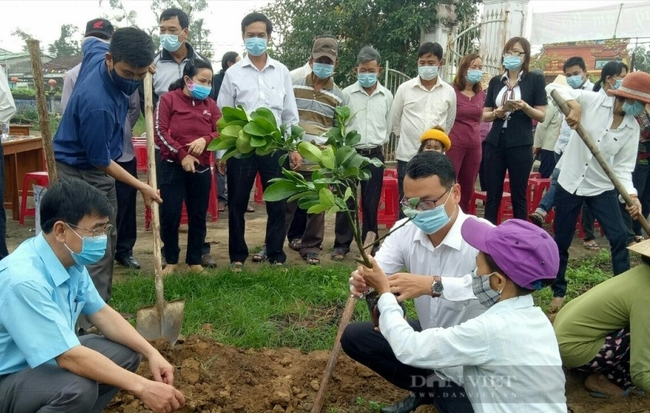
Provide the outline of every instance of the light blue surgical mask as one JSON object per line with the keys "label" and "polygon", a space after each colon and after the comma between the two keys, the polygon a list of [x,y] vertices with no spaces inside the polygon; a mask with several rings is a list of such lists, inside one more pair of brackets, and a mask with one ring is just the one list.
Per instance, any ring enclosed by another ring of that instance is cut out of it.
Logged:
{"label": "light blue surgical mask", "polygon": [[323,79],[327,79],[333,75],[334,71],[334,65],[314,62],[312,71],[318,78]]}
{"label": "light blue surgical mask", "polygon": [[267,39],[258,37],[251,37],[245,39],[245,45],[247,52],[251,55],[256,57],[262,55],[266,52],[267,48]]}
{"label": "light blue surgical mask", "polygon": [[619,89],[619,88],[622,84],[622,79],[616,79],[616,80],[614,84],[615,85],[611,85],[611,90],[615,90]]}
{"label": "light blue surgical mask", "polygon": [[211,91],[211,87],[205,86],[193,82],[189,84],[187,84],[189,92],[190,90],[190,95],[194,98],[199,100],[203,100],[207,98],[209,95]]}
{"label": "light blue surgical mask", "polygon": [[568,85],[574,89],[577,89],[581,87],[584,82],[582,75],[574,75],[566,78]]}
{"label": "light blue surgical mask", "polygon": [[72,259],[79,265],[91,265],[96,263],[104,257],[107,245],[107,234],[91,237],[92,236],[84,237],[80,236],[76,231],[66,224],[70,230],[82,240],[82,250],[78,253],[74,252],[65,243],[64,245],[70,252]]}
{"label": "light blue surgical mask", "polygon": [[408,210],[404,210],[405,215],[412,218],[412,223],[428,235],[434,234],[450,222],[450,218],[446,211],[445,207],[451,195],[451,191],[450,190],[445,203],[429,210],[417,211],[413,209]]}
{"label": "light blue surgical mask", "polygon": [[365,88],[369,88],[376,84],[377,80],[377,74],[375,73],[359,73],[358,76],[358,80],[360,85]]}
{"label": "light blue surgical mask", "polygon": [[642,113],[644,113],[643,112],[645,108],[644,104],[639,101],[634,101],[634,103],[630,104],[626,101],[625,101],[622,107],[622,109],[625,113],[627,115],[636,116]]}
{"label": "light blue surgical mask", "polygon": [[179,35],[173,34],[161,34],[160,37],[160,43],[162,47],[166,50],[170,52],[175,52],[182,46],[182,42],[179,41]]}
{"label": "light blue surgical mask", "polygon": [[522,58],[519,56],[505,56],[503,60],[503,66],[508,70],[516,70],[520,68],[522,66],[523,62]]}
{"label": "light blue surgical mask", "polygon": [[428,81],[434,79],[438,74],[439,70],[439,66],[419,66],[418,69],[418,73],[421,78],[426,81]]}
{"label": "light blue surgical mask", "polygon": [[477,83],[482,79],[483,71],[478,69],[469,69],[467,72],[466,79],[468,83],[472,84],[472,85]]}
{"label": "light blue surgical mask", "polygon": [[480,304],[488,308],[494,305],[500,299],[502,291],[496,291],[491,288],[490,283],[490,278],[494,273],[478,276],[475,268],[472,273],[472,288],[473,292]]}

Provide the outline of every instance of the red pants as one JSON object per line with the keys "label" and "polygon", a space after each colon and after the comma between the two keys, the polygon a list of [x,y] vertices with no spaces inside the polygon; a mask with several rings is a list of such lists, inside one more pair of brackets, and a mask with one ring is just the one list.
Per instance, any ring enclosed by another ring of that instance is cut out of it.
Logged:
{"label": "red pants", "polygon": [[471,198],[474,193],[475,184],[481,163],[482,151],[481,145],[475,148],[466,148],[453,145],[446,153],[453,163],[457,179],[461,189],[461,199],[459,204],[463,212],[468,212]]}

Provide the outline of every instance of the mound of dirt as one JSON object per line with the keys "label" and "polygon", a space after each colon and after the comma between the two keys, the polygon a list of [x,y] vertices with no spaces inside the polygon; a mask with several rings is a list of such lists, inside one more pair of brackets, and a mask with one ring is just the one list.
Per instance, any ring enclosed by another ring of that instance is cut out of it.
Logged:
{"label": "mound of dirt", "polygon": [[[186,396],[186,405],[180,412],[223,413],[310,412],[327,362],[328,351],[305,353],[295,349],[280,349],[246,350],[223,345],[203,336],[192,336],[171,349],[166,343],[155,343],[164,356],[176,367],[175,384]],[[365,412],[373,411],[369,401],[389,404],[404,397],[407,393],[389,384],[370,370],[341,354],[328,389],[324,412],[333,411],[340,413]],[[567,385],[567,396],[571,413],[650,413],[650,398],[645,396],[614,400],[595,399],[584,390],[579,377],[570,376]],[[141,402],[128,393],[120,392],[108,408],[107,412],[139,413],[148,411]],[[139,373],[150,378],[146,361],[140,366]],[[437,411],[432,407],[420,407],[416,413],[432,413]]]}

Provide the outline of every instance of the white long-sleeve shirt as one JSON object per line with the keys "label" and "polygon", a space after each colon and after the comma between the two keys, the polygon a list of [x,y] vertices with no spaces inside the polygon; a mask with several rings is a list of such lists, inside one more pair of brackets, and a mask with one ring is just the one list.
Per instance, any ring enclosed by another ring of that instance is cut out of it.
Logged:
{"label": "white long-sleeve shirt", "polygon": [[[588,133],[594,143],[599,149],[604,159],[611,161],[611,168],[629,194],[637,194],[632,181],[632,174],[636,163],[640,131],[638,123],[633,116],[625,115],[617,129],[611,129],[615,99],[603,93],[572,89],[556,84],[549,84],[546,88],[549,95],[552,90],[557,90],[565,100],[575,100],[580,104],[582,109],[581,124]],[[579,196],[595,196],[614,188],[613,184],[577,133],[573,131],[562,157],[557,166],[561,171],[557,181],[567,192],[574,193]]]}
{"label": "white long-sleeve shirt", "polygon": [[391,129],[391,120],[390,113],[393,100],[393,96],[391,92],[378,82],[376,87],[372,94],[368,95],[364,88],[357,81],[343,90],[347,103],[351,110],[352,117],[348,126],[348,130],[355,130],[360,133],[361,139],[355,148],[362,149],[369,149],[382,145],[388,141]]}
{"label": "white long-sleeve shirt", "polygon": [[461,366],[463,386],[475,412],[480,413],[496,412],[503,413],[563,413],[567,411],[565,392],[565,379],[557,341],[553,328],[541,309],[533,305],[532,295],[511,298],[497,303],[481,315],[449,328],[431,328],[417,333],[406,321],[394,295],[386,292],[380,297],[378,305],[381,313],[379,324],[380,330],[389,343],[397,359],[405,364],[425,369],[436,370]]}
{"label": "white long-sleeve shirt", "polygon": [[438,76],[437,81],[431,90],[427,90],[422,84],[419,76],[401,84],[394,97],[391,114],[392,118],[392,130],[395,134],[400,136],[396,153],[396,160],[408,162],[416,155],[420,145],[420,138],[424,131],[437,126],[444,126],[446,134],[450,132],[454,124],[457,108],[456,94],[452,86],[446,83]]}
{"label": "white long-sleeve shirt", "polygon": [[10,90],[7,77],[4,71],[4,69],[0,68],[0,124],[7,124],[16,112],[16,108],[14,100]]}

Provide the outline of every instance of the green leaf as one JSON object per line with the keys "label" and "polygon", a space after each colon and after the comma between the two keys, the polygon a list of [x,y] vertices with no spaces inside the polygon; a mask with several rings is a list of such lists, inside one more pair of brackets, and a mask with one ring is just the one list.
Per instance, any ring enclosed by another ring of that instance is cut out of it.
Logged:
{"label": "green leaf", "polygon": [[230,158],[238,154],[237,148],[235,147],[233,147],[228,150],[225,153],[222,157],[221,160],[224,162]]}
{"label": "green leaf", "polygon": [[343,166],[350,158],[352,156],[356,153],[356,151],[353,147],[349,146],[344,146],[336,149],[336,165],[339,166]]}
{"label": "green leaf", "polygon": [[353,196],[352,189],[349,187],[347,187],[344,196],[344,201],[346,201],[351,197]]}
{"label": "green leaf", "polygon": [[346,135],[345,140],[345,144],[350,146],[354,146],[358,144],[361,140],[361,135],[356,131],[351,131]]}
{"label": "green leaf", "polygon": [[273,202],[280,201],[295,195],[297,191],[296,184],[293,182],[285,179],[275,182],[269,186],[264,192],[264,200],[268,202]]}
{"label": "green leaf", "polygon": [[258,147],[255,151],[255,153],[259,156],[265,156],[270,154],[274,152],[276,150],[272,147],[268,148],[264,147]]}
{"label": "green leaf", "polygon": [[241,106],[234,108],[226,106],[221,109],[223,117],[228,122],[239,120],[248,121],[248,117],[245,111]]}
{"label": "green leaf", "polygon": [[330,208],[327,212],[328,215],[331,215],[336,213],[340,211],[340,208],[338,206],[334,205],[334,206]]}
{"label": "green leaf", "polygon": [[370,171],[366,170],[361,170],[359,174],[359,179],[364,181],[370,179],[371,175]]}
{"label": "green leaf", "polygon": [[329,207],[325,206],[321,204],[317,204],[310,207],[307,211],[308,214],[319,214],[324,212],[328,210]]}
{"label": "green leaf", "polygon": [[384,166],[384,163],[380,160],[377,158],[373,158],[371,159],[370,159],[369,163],[378,168],[380,168]]}
{"label": "green leaf", "polygon": [[267,146],[267,141],[262,137],[251,135],[250,142],[251,147],[256,148],[261,148]]}
{"label": "green leaf", "polygon": [[221,130],[228,125],[228,121],[222,116],[216,123],[218,130]]}
{"label": "green leaf", "polygon": [[354,154],[349,158],[347,162],[343,165],[346,169],[351,167],[354,168],[360,168],[363,162],[366,158],[361,155],[357,153]]}
{"label": "green leaf", "polygon": [[349,119],[351,114],[350,108],[347,106],[337,106],[335,110],[337,116],[344,120],[344,121]]}
{"label": "green leaf", "polygon": [[259,137],[263,137],[267,134],[265,130],[260,126],[256,123],[252,122],[249,122],[249,123],[245,125],[243,129],[246,133],[250,135]]}
{"label": "green leaf", "polygon": [[293,201],[305,198],[310,197],[310,196],[316,199],[318,199],[317,198],[316,194],[312,191],[304,191],[291,196],[288,200],[287,198],[287,202],[293,202]]}
{"label": "green leaf", "polygon": [[236,147],[238,151],[242,154],[247,154],[253,150],[252,146],[250,144],[250,135],[246,134],[243,130],[241,130],[237,139],[236,143]]}
{"label": "green leaf", "polygon": [[331,190],[327,188],[322,188],[319,192],[319,200],[321,204],[328,207],[332,207],[335,203],[335,197]]}
{"label": "green leaf", "polygon": [[359,168],[355,167],[349,167],[347,168],[346,168],[344,174],[343,172],[343,176],[347,178],[349,177],[353,177],[355,178],[359,176],[359,172],[360,172]]}
{"label": "green leaf", "polygon": [[322,158],[321,156],[322,163],[324,167],[331,170],[335,168],[335,155],[332,146],[327,146],[322,152]]}
{"label": "green leaf", "polygon": [[[278,129],[276,119],[273,113],[266,107],[259,108],[251,114],[251,119],[262,127],[266,129],[264,125],[270,125],[271,129],[266,131],[269,133],[273,131]],[[259,122],[262,120],[263,122]]]}
{"label": "green leaf", "polygon": [[225,137],[224,138],[216,139],[211,142],[208,146],[208,150],[213,151],[224,150],[228,150],[236,145],[237,138]]}
{"label": "green leaf", "polygon": [[242,129],[242,127],[238,125],[230,124],[224,128],[220,133],[221,138],[222,137],[232,137],[236,138],[239,137],[239,133]]}
{"label": "green leaf", "polygon": [[297,138],[302,138],[305,132],[304,131],[300,126],[296,125],[291,125],[291,136]]}
{"label": "green leaf", "polygon": [[290,154],[286,153],[282,155],[279,160],[279,165],[280,165],[284,167],[285,163],[286,165],[287,159],[289,155]]}
{"label": "green leaf", "polygon": [[311,162],[318,163],[320,164],[321,160],[322,154],[321,150],[315,145],[311,143],[302,141],[298,146],[298,151],[301,156]]}
{"label": "green leaf", "polygon": [[307,210],[315,205],[320,205],[319,201],[316,199],[312,199],[311,197],[309,198],[303,198],[298,201],[298,207],[302,209]]}

